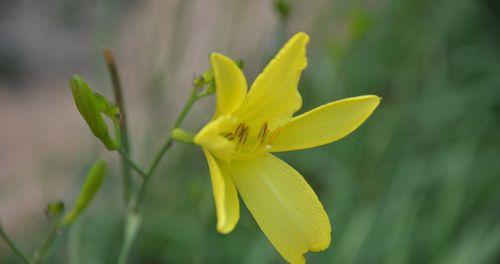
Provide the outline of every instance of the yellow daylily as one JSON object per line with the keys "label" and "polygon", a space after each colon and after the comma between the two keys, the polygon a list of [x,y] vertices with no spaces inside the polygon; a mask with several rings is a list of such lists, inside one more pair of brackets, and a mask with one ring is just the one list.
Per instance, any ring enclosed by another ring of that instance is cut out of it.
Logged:
{"label": "yellow daylily", "polygon": [[357,128],[368,118],[381,101],[378,96],[370,95],[354,97],[328,103],[298,116],[292,116],[301,106],[302,100],[297,88],[302,70],[307,66],[306,48],[309,38],[307,34],[301,32],[294,35],[256,79],[247,94],[247,83],[244,75],[234,61],[221,54],[213,53],[210,57],[216,85],[216,110],[212,120],[194,137],[194,142],[202,147],[209,165],[217,216],[217,230],[222,233],[230,233],[239,221],[239,194],[261,229],[284,259],[291,263],[306,263],[303,254],[309,251],[321,251],[329,246],[331,239],[331,226],[328,216],[314,191],[296,170],[271,153],[315,147],[341,139]]}

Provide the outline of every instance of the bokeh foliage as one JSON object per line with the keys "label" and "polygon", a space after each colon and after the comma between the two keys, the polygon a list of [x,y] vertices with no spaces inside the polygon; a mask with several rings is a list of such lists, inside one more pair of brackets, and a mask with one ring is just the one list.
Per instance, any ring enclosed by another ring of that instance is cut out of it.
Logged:
{"label": "bokeh foliage", "polygon": [[[333,13],[340,14],[345,27],[343,36],[322,36],[323,26],[333,18],[324,16],[312,31],[313,43],[309,50],[309,66],[304,75],[300,86],[306,110],[335,99],[365,94],[376,94],[383,97],[380,107],[364,125],[350,136],[336,143],[315,149],[279,155],[302,173],[317,192],[333,221],[333,241],[328,251],[307,255],[311,263],[499,263],[500,254],[500,6],[493,0],[387,0],[377,4],[358,1],[352,5],[342,5]],[[160,172],[155,177],[145,204],[145,221],[131,257],[131,263],[282,263],[279,257],[243,206],[240,224],[230,235],[219,235],[215,229],[215,213],[207,167],[199,149],[179,145],[167,156]],[[54,255],[53,262],[68,258],[74,263],[112,263],[117,256],[121,237],[122,213],[115,202],[102,201],[102,210],[79,222],[66,239],[68,245],[59,244],[67,253]],[[302,15],[292,3],[286,17],[293,18]],[[116,189],[117,182],[104,186],[108,190]]]}

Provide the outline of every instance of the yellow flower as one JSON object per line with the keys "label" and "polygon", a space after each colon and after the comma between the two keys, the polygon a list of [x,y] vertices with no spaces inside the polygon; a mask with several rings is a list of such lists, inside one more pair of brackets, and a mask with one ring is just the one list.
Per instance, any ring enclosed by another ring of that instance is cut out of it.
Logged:
{"label": "yellow flower", "polygon": [[292,116],[301,106],[302,100],[297,88],[301,73],[307,64],[306,48],[309,38],[307,34],[301,32],[294,35],[256,79],[247,94],[247,84],[244,74],[233,61],[224,55],[215,53],[210,56],[216,84],[216,111],[212,119],[194,138],[194,142],[202,147],[209,166],[217,215],[217,230],[222,233],[228,233],[233,230],[239,219],[239,204],[238,193],[264,233],[283,258],[292,263],[305,263],[304,253],[311,251],[321,251],[329,246],[331,239],[331,226],[328,216],[314,191],[297,171],[271,153],[315,147],[341,139],[361,125],[371,114],[379,104],[380,97],[372,95],[354,97],[328,103],[298,116]]}

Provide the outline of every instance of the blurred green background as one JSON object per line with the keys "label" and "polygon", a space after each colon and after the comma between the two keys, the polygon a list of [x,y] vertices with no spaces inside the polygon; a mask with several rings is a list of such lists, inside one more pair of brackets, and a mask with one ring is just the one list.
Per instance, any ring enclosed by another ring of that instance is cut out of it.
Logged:
{"label": "blurred green background", "polygon": [[[493,0],[478,0],[288,1],[288,6],[278,7],[275,1],[192,0],[146,1],[90,1],[64,0],[49,1],[0,1],[0,216],[5,228],[23,249],[30,252],[40,244],[48,225],[43,210],[48,202],[61,198],[71,206],[88,167],[98,156],[110,160],[112,169],[93,204],[69,232],[63,232],[49,263],[115,263],[122,237],[124,207],[121,201],[121,186],[117,156],[106,152],[93,138],[74,107],[67,80],[74,73],[80,74],[97,90],[109,96],[112,92],[100,50],[105,45],[114,49],[123,78],[134,156],[143,164],[149,162],[188,95],[193,76],[207,69],[209,52],[218,51],[246,61],[245,71],[251,81],[292,33],[303,30],[310,34],[311,42],[308,49],[309,65],[302,78],[300,88],[304,101],[303,111],[336,99],[366,94],[376,94],[383,97],[381,105],[362,127],[343,140],[323,147],[279,155],[303,174],[317,192],[333,222],[333,242],[327,251],[307,255],[308,263],[500,263],[500,3]],[[284,263],[243,206],[238,227],[228,236],[215,231],[216,217],[207,165],[199,148],[177,144],[165,157],[149,188],[143,210],[145,219],[130,257],[130,263]],[[196,131],[208,120],[213,109],[213,99],[197,105],[184,128]],[[20,263],[4,243],[0,241],[0,263]]]}

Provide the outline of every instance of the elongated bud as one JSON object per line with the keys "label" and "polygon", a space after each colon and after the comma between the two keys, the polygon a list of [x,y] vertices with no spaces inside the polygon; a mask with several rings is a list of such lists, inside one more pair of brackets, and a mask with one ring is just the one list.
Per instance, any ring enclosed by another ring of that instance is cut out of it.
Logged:
{"label": "elongated bud", "polygon": [[73,76],[70,80],[70,85],[74,100],[78,110],[86,122],[93,134],[98,137],[108,150],[113,150],[118,147],[115,141],[110,136],[108,132],[108,128],[101,114],[100,108],[104,108],[108,106],[99,99],[97,99],[94,93],[88,85],[78,76]]}
{"label": "elongated bud", "polygon": [[194,144],[194,142],[193,140],[195,135],[185,131],[184,130],[179,128],[176,128],[172,130],[171,137],[176,141],[188,144]]}
{"label": "elongated bud", "polygon": [[102,160],[97,160],[93,165],[87,175],[82,188],[78,197],[75,205],[64,217],[61,222],[62,226],[70,225],[81,213],[86,208],[93,198],[99,189],[103,181],[106,171],[106,163]]}

